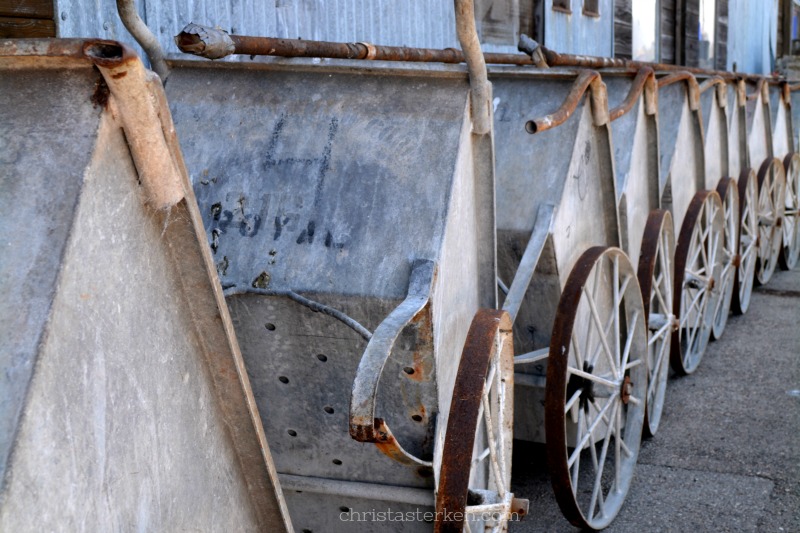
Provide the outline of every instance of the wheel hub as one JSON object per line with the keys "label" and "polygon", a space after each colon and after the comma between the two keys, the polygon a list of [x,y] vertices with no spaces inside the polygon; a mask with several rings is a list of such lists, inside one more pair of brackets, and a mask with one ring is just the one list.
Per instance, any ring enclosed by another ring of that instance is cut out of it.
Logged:
{"label": "wheel hub", "polygon": [[629,376],[625,376],[621,386],[620,396],[622,402],[626,405],[628,404],[633,386]]}

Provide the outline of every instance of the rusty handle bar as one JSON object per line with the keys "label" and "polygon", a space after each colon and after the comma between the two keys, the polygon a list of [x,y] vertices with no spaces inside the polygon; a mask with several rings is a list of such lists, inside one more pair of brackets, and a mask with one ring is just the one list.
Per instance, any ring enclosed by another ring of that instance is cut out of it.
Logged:
{"label": "rusty handle bar", "polygon": [[603,125],[608,121],[607,106],[605,87],[600,78],[600,74],[596,71],[590,70],[583,70],[578,76],[566,98],[558,110],[551,114],[528,121],[525,125],[526,131],[531,134],[545,131],[563,124],[573,113],[577,107],[584,93],[591,88],[593,101],[593,112],[595,116],[595,125]]}
{"label": "rusty handle bar", "polygon": [[654,70],[649,67],[644,67],[638,72],[624,101],[619,105],[609,111],[609,121],[615,120],[631,110],[634,104],[643,91],[647,99],[645,103],[647,114],[651,115],[656,113],[656,102],[657,94]]}
{"label": "rusty handle bar", "polygon": [[669,85],[682,81],[686,81],[689,95],[689,104],[692,111],[698,110],[700,106],[700,88],[693,73],[689,71],[678,71],[658,79],[658,88],[660,89]]}
{"label": "rusty handle bar", "polygon": [[[232,35],[218,29],[190,23],[174,38],[178,48],[183,52],[211,59],[219,59],[233,54],[323,58],[418,62],[459,63],[465,62],[464,54],[455,48],[437,49],[375,45],[363,42],[347,43]],[[677,65],[584,55],[562,54],[538,45],[535,56],[543,57],[546,63],[535,62],[530,55],[509,53],[483,53],[486,64],[528,66],[577,67],[594,69],[617,68],[637,71],[643,68],[651,68],[655,71],[685,71],[704,76],[719,76],[728,81],[740,79],[763,80],[764,76],[689,67]],[[798,83],[792,90],[800,88]]]}
{"label": "rusty handle bar", "polygon": [[715,75],[707,79],[699,85],[699,92],[702,94],[713,86],[720,86],[727,87],[727,82],[720,76]]}
{"label": "rusty handle bar", "polygon": [[[414,62],[465,63],[465,57],[462,51],[453,48],[435,49],[374,45],[366,42],[344,43],[263,37],[254,37],[230,35],[221,30],[196,24],[190,23],[175,38],[175,42],[182,52],[212,59],[219,59],[233,54],[342,59],[373,60]],[[530,57],[519,54],[483,54],[487,63],[502,64],[533,65]]]}
{"label": "rusty handle bar", "polygon": [[763,78],[761,78],[756,81],[756,86],[753,92],[746,95],[746,100],[750,101],[758,99],[759,94],[761,94],[765,97],[767,97],[766,90],[767,92],[766,85],[766,80]]}

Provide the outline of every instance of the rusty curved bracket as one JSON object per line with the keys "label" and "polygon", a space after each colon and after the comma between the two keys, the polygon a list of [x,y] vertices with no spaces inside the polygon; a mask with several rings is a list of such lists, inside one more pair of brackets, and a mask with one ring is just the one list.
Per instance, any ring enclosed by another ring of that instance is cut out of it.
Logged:
{"label": "rusty curved bracket", "polygon": [[664,76],[658,80],[658,87],[659,89],[680,81],[686,81],[689,95],[689,103],[691,111],[697,111],[700,106],[700,91],[699,86],[695,77],[691,72],[685,71],[680,71]]}
{"label": "rusty curved bracket", "polygon": [[609,111],[609,121],[615,120],[631,110],[636,101],[644,91],[645,96],[645,112],[649,115],[654,115],[657,111],[657,92],[655,75],[653,69],[649,67],[644,67],[639,70],[624,101],[619,105]]}
{"label": "rusty curved bracket", "polygon": [[751,93],[746,95],[746,98],[749,102],[757,99],[760,94],[764,100],[768,98],[767,90],[768,92],[768,86],[766,78],[760,77],[756,83],[756,89]]}
{"label": "rusty curved bracket", "polygon": [[735,87],[737,99],[737,107],[745,107],[747,99],[745,79],[739,79],[735,81],[736,87]]}
{"label": "rusty curved bracket", "polygon": [[564,123],[573,113],[580,102],[582,97],[587,90],[591,89],[592,107],[594,122],[597,127],[607,124],[609,119],[607,107],[607,95],[605,85],[602,81],[599,72],[591,70],[584,70],[577,77],[569,93],[557,111],[548,115],[528,121],[525,126],[526,131],[531,134],[548,130]]}
{"label": "rusty curved bracket", "polygon": [[93,40],[86,41],[83,47],[84,55],[94,63],[101,73],[114,99],[139,178],[147,195],[147,202],[156,209],[169,210],[185,197],[185,190],[179,178],[178,167],[165,138],[162,122],[156,105],[160,98],[154,93],[155,87],[149,83],[153,74],[146,70],[135,52],[128,46],[117,41]]}
{"label": "rusty curved bracket", "polygon": [[791,89],[789,83],[785,81],[780,81],[781,91],[781,96],[784,102],[787,106],[791,107]]}
{"label": "rusty curved bracket", "polygon": [[716,87],[718,107],[723,108],[727,108],[727,81],[720,76],[712,76],[699,85],[699,89],[700,95],[712,87]]}
{"label": "rusty curved bracket", "polygon": [[722,77],[718,76],[713,76],[702,82],[699,86],[699,90],[701,94],[713,86],[717,85],[718,86],[726,87],[727,83]]}
{"label": "rusty curved bracket", "polygon": [[[423,328],[430,327],[430,297],[436,273],[435,262],[428,260],[418,260],[412,265],[408,293],[404,301],[385,318],[373,333],[357,369],[352,391],[349,418],[349,431],[352,438],[360,442],[374,443],[386,455],[396,461],[409,466],[431,467],[432,463],[415,457],[404,450],[394,437],[385,421],[375,416],[379,382],[386,362],[390,356],[397,340],[403,330],[415,321],[421,321]],[[428,342],[424,348],[432,359],[433,343]]]}

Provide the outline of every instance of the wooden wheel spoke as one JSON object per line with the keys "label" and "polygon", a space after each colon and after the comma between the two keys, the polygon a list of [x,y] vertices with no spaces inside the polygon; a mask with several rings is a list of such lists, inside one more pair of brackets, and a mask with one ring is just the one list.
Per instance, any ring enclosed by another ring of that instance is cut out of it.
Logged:
{"label": "wooden wheel spoke", "polygon": [[[590,506],[590,517],[593,518],[595,508],[598,502],[598,494],[602,499],[601,491],[602,493],[601,483],[610,440],[610,435],[613,428],[613,424],[607,424],[607,427],[602,447],[602,450],[598,461],[599,467],[596,471],[595,476],[593,489]],[[613,401],[609,401],[609,403],[613,403],[614,409],[612,412],[611,417],[615,417],[619,402]],[[603,506],[601,505],[599,509],[602,517]]]}
{"label": "wooden wheel spoke", "polygon": [[635,311],[631,321],[631,326],[627,336],[623,352],[622,359],[618,376],[621,381],[624,377],[625,372],[628,368],[628,363],[633,340],[635,333],[635,327],[639,317],[638,311]]}
{"label": "wooden wheel spoke", "polygon": [[[616,373],[616,366],[613,355],[605,334],[603,334],[603,329],[600,320],[599,314],[594,301],[588,292],[584,291],[588,302],[594,324],[598,331],[600,339],[603,349],[603,353],[605,353],[612,370]],[[615,312],[618,312],[618,308]]]}
{"label": "wooden wheel spoke", "polygon": [[603,415],[611,406],[618,395],[616,391],[608,400],[605,406],[600,410],[598,415],[587,428],[587,434],[583,436],[568,459],[568,465],[571,467],[580,456],[580,452],[585,446],[593,432],[602,420]]}

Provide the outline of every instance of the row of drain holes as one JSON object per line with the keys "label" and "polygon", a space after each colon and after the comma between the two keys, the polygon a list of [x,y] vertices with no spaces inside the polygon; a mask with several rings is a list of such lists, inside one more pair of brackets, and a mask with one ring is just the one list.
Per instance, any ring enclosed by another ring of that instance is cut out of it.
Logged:
{"label": "row of drain holes", "polygon": [[[317,354],[316,357],[319,361],[324,363],[328,361],[328,357],[324,354]],[[322,408],[328,414],[334,414],[335,412],[334,407],[327,405]],[[290,381],[288,377],[283,375],[278,377],[279,381],[284,384],[288,384]],[[410,417],[416,422],[420,422],[424,419],[420,414],[415,414]],[[405,367],[404,372],[408,375],[413,375],[416,371],[411,367]],[[297,431],[293,429],[287,429],[288,436],[295,437],[298,435]],[[276,329],[275,325],[271,323],[265,324],[265,328],[270,331],[274,331]],[[333,459],[332,463],[338,466],[342,464],[342,461],[338,459]]]}
{"label": "row of drain holes", "polygon": [[[411,367],[404,367],[403,372],[409,376],[415,374],[415,369]],[[327,405],[322,408],[328,414],[334,414],[335,410],[332,406]],[[423,418],[420,414],[414,414],[410,418],[416,422],[422,422]],[[287,376],[279,376],[278,379],[282,384],[288,384],[290,380]],[[317,354],[316,357],[321,362],[327,362],[328,358],[325,354]],[[276,329],[275,325],[271,323],[265,324],[265,328],[270,331],[274,331]],[[290,436],[295,437],[297,436],[297,432],[292,429],[288,429],[287,432]],[[333,464],[341,464],[341,462],[337,463],[335,459]]]}
{"label": "row of drain holes", "polygon": [[[317,354],[316,357],[320,362],[327,362],[329,358],[324,354]],[[336,411],[331,406],[327,405],[322,409],[328,414],[332,414]],[[402,370],[408,375],[413,375],[416,371],[411,367],[406,367]],[[288,377],[284,376],[279,376],[278,380],[284,384],[288,384],[290,381]],[[271,323],[266,323],[265,328],[270,331],[274,331],[277,327]],[[417,414],[411,416],[411,419],[417,422],[422,422],[422,416]],[[339,509],[342,513],[348,513],[352,511],[352,509],[342,505]],[[287,432],[291,437],[297,437],[297,432],[292,429],[288,429]],[[343,464],[341,460],[333,458],[332,463],[338,466]],[[309,529],[303,529],[301,533],[313,533],[313,531]],[[302,493],[302,491],[295,491],[298,493]]]}

